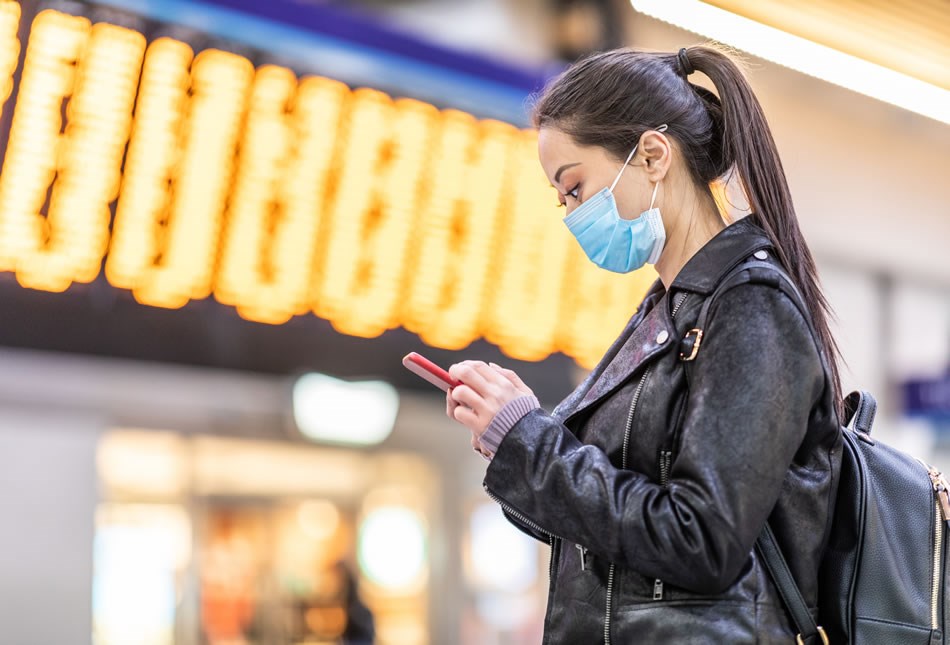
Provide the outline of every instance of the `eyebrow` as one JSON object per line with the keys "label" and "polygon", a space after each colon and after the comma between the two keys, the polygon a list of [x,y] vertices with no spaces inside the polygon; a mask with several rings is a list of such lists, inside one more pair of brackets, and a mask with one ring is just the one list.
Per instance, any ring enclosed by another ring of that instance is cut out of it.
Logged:
{"label": "eyebrow", "polygon": [[575,162],[571,163],[565,164],[558,168],[555,174],[554,179],[555,183],[559,183],[562,172],[567,169],[581,164],[581,162]]}

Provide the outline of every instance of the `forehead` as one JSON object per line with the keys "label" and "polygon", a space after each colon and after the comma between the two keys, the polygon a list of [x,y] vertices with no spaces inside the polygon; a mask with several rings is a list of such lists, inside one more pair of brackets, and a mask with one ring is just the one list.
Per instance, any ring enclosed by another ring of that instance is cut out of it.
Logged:
{"label": "forehead", "polygon": [[581,163],[587,166],[598,166],[606,162],[608,158],[605,150],[597,146],[582,146],[576,143],[571,136],[558,129],[547,127],[541,127],[538,134],[538,149],[540,162],[545,173],[553,184],[557,169],[565,164]]}
{"label": "forehead", "polygon": [[577,144],[569,135],[560,130],[549,127],[543,127],[539,129],[538,138],[539,157],[541,158],[543,164],[546,159],[562,158],[566,156],[572,155],[576,156],[582,152],[582,147]]}

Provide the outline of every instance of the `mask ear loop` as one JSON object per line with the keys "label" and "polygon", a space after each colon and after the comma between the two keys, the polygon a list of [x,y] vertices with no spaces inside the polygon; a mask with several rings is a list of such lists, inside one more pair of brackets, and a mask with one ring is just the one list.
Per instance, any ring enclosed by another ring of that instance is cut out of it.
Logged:
{"label": "mask ear loop", "polygon": [[[637,151],[639,144],[639,140],[638,142],[631,151],[625,161],[620,171],[611,185],[608,191],[612,193],[627,166]],[[655,131],[660,132],[665,132],[668,128],[667,124],[662,124],[656,128]],[[654,190],[654,199],[656,192],[656,187]],[[651,209],[652,207],[652,199],[651,201]]]}
{"label": "mask ear loop", "polygon": [[618,182],[627,166],[635,154],[638,147],[638,144],[634,146],[634,147],[626,159],[620,171],[617,175],[610,187],[609,192],[613,193],[613,191]]}

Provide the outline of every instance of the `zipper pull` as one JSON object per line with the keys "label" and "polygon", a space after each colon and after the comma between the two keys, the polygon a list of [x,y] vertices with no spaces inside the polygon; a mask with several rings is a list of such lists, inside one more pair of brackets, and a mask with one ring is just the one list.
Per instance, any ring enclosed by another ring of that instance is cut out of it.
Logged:
{"label": "zipper pull", "polygon": [[662,580],[657,578],[654,583],[653,600],[663,600],[663,588],[664,584]]}
{"label": "zipper pull", "polygon": [[941,506],[943,518],[942,519],[950,524],[950,485],[943,474],[934,468],[930,466],[928,473],[931,479],[937,500]]}
{"label": "zipper pull", "polygon": [[937,493],[938,499],[942,509],[943,520],[950,524],[950,494],[946,489]]}
{"label": "zipper pull", "polygon": [[575,544],[575,548],[579,551],[580,556],[581,568],[582,572],[587,570],[587,565],[588,549],[579,544]]}

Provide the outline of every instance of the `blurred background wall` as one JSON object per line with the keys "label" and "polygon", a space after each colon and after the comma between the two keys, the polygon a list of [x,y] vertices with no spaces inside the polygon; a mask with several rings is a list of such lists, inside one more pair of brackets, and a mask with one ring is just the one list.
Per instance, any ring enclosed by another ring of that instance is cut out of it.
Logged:
{"label": "blurred background wall", "polygon": [[[950,256],[950,139],[946,42],[950,11],[938,0],[909,3],[802,2],[794,12],[780,3],[461,0],[387,2],[110,0],[0,3],[0,74],[10,91],[0,122],[0,455],[2,643],[321,643],[368,642],[365,614],[372,612],[378,644],[538,642],[547,582],[545,549],[506,526],[479,486],[485,463],[472,453],[462,430],[445,420],[441,395],[400,367],[402,355],[417,350],[446,365],[462,358],[493,360],[517,370],[550,408],[571,390],[620,328],[654,277],[647,269],[621,278],[599,275],[571,243],[536,159],[526,111],[529,96],[570,61],[589,51],[625,45],[672,51],[713,37],[747,50],[750,77],[772,125],[804,229],[838,320],[837,337],[848,363],[845,388],[870,389],[882,403],[875,433],[941,467],[950,464]],[[710,6],[926,82],[935,92],[916,109],[896,84],[894,104],[801,72],[823,57],[787,67],[760,57],[770,50],[682,28]],[[514,300],[498,300],[496,280],[511,281]],[[478,288],[459,295],[460,264]]]}

